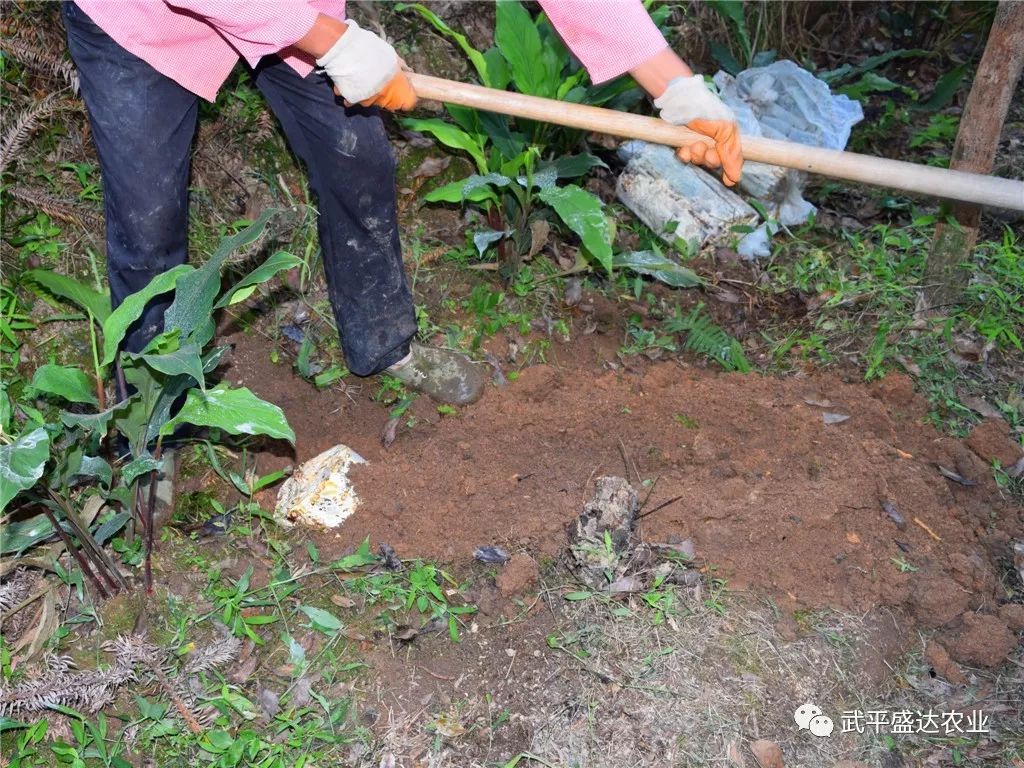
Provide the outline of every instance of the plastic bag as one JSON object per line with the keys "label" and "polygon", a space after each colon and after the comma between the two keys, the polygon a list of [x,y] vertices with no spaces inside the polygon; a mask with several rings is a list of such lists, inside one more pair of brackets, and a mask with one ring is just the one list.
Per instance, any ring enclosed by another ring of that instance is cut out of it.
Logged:
{"label": "plastic bag", "polygon": [[742,131],[747,134],[791,141],[803,144],[841,150],[845,148],[853,125],[864,118],[860,103],[844,95],[833,95],[826,83],[792,61],[783,60],[764,67],[751,68],[734,77],[721,71],[713,77],[724,102],[735,112]]}
{"label": "plastic bag", "polygon": [[348,478],[348,472],[352,464],[366,464],[365,459],[345,445],[339,444],[302,464],[288,480],[282,485],[278,495],[274,518],[282,527],[290,527],[294,524],[330,528],[337,527],[354,512],[359,503],[358,495]]}
{"label": "plastic bag", "polygon": [[[762,67],[751,68],[734,77],[722,71],[713,77],[723,100],[734,112],[742,133],[839,150],[845,149],[853,125],[863,119],[861,104],[843,95],[833,95],[826,83],[792,61],[784,60]],[[773,219],[785,226],[794,226],[807,220],[817,209],[801,195],[807,179],[805,174],[758,163],[746,163],[740,186],[742,190],[759,199]],[[766,222],[740,241],[737,250],[745,259],[770,256],[770,238],[778,228]]]}

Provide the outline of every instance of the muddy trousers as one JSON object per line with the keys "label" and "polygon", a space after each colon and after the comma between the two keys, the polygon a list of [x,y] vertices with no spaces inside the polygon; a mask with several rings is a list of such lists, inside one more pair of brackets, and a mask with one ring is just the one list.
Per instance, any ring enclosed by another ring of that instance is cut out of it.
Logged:
{"label": "muddy trousers", "polygon": [[[370,375],[402,359],[416,330],[414,303],[403,269],[397,224],[394,156],[377,110],[346,107],[338,102],[326,77],[315,72],[304,78],[277,57],[265,57],[252,75],[281,125],[291,148],[306,166],[319,211],[318,231],[330,298],[349,369],[357,375]],[[64,3],[64,17],[70,51],[78,69],[101,172],[105,204],[107,264],[113,306],[144,287],[155,275],[187,261],[189,155],[197,124],[198,97],[116,43],[73,3]],[[128,351],[139,351],[160,330],[169,299],[153,301],[124,343]]]}

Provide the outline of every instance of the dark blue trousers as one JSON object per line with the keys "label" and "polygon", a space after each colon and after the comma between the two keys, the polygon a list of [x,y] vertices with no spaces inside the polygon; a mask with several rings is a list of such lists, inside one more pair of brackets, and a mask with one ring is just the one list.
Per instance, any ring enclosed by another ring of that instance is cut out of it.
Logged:
{"label": "dark blue trousers", "polygon": [[[403,269],[397,224],[394,156],[377,110],[342,107],[326,78],[315,72],[304,78],[276,57],[266,57],[253,73],[255,82],[281,124],[291,148],[304,163],[319,207],[318,231],[330,297],[349,370],[358,375],[371,375],[402,359],[416,330],[414,304]],[[187,260],[189,157],[197,123],[198,97],[117,44],[76,5],[69,2],[63,6],[69,46],[77,68],[101,169],[106,217],[107,265],[113,306],[144,287],[154,276]],[[125,348],[138,352],[162,327],[162,317],[170,302],[156,299],[129,333]]]}

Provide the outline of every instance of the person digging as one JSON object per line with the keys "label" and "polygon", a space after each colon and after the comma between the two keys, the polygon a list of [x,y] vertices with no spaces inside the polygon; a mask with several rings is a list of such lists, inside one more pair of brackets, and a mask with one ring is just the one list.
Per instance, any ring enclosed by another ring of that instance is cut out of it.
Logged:
{"label": "person digging", "polygon": [[[318,208],[317,226],[329,294],[348,368],[359,377],[385,372],[442,403],[461,405],[478,401],[486,383],[484,368],[455,351],[417,344],[413,297],[403,269],[396,206],[395,162],[379,110],[411,110],[418,100],[403,71],[404,63],[386,40],[345,17],[344,0],[121,0],[78,0],[63,5],[68,44],[78,71],[100,166],[105,206],[107,266],[113,307],[148,284],[154,276],[187,261],[189,155],[196,128],[199,98],[212,101],[240,57],[248,64],[255,84],[280,122],[289,145],[305,165]],[[652,96],[662,118],[713,138],[714,147],[699,143],[677,150],[680,160],[721,169],[726,185],[738,182],[742,164],[739,133],[732,113],[670,48],[639,0],[540,0],[553,25],[596,84],[629,73]],[[160,331],[170,299],[154,299],[126,336],[125,350],[139,353]]]}

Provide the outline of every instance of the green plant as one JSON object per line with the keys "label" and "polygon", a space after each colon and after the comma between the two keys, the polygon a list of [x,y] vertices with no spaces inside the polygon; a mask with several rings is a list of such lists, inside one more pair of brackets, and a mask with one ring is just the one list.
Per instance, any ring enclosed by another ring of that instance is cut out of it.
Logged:
{"label": "green plant", "polygon": [[11,244],[19,248],[24,257],[34,256],[48,263],[54,263],[58,260],[64,246],[58,239],[61,234],[61,229],[44,213],[40,212],[34,217],[21,224],[16,235],[10,239]]}
{"label": "green plant", "polygon": [[726,607],[724,601],[727,583],[724,579],[718,578],[711,578],[707,580],[709,594],[704,600],[705,607],[713,611],[719,615],[724,616],[726,612]]}
{"label": "green plant", "polygon": [[73,172],[81,188],[78,194],[79,200],[99,202],[102,198],[102,191],[100,183],[94,177],[98,169],[93,163],[83,162],[67,162],[61,164],[61,168]]}
{"label": "green plant", "polygon": [[1024,240],[1007,226],[1000,242],[981,244],[974,252],[972,262],[964,266],[975,273],[967,288],[959,309],[958,318],[979,332],[985,339],[1003,347],[1011,346],[1020,351],[1024,351],[1021,337],[1024,326]]}
{"label": "green plant", "polygon": [[381,560],[370,553],[368,541],[364,541],[353,555],[331,564],[331,569],[348,574],[365,570],[366,566],[379,566],[376,570],[346,577],[341,584],[347,593],[361,596],[367,605],[380,606],[378,620],[392,628],[414,609],[418,613],[424,626],[437,622],[447,626],[451,640],[458,642],[460,617],[476,612],[474,605],[456,604],[450,599],[463,589],[450,574],[433,564],[416,560],[400,570],[379,570]]}
{"label": "green plant", "polygon": [[890,558],[890,562],[894,564],[901,573],[910,573],[918,571],[918,567],[913,565],[901,556]]}
{"label": "green plant", "polygon": [[665,322],[664,327],[667,333],[684,333],[685,337],[683,348],[705,356],[722,366],[725,370],[745,373],[750,371],[751,367],[744,354],[739,342],[713,323],[703,310],[704,304],[700,303],[688,315],[683,315],[677,311],[676,315]]}
{"label": "green plant", "polygon": [[[604,164],[587,151],[569,155],[581,142],[581,133],[534,121],[511,121],[503,116],[448,104],[446,108],[455,125],[437,118],[404,120],[408,127],[431,134],[442,144],[470,155],[477,173],[431,191],[425,201],[481,205],[487,227],[472,236],[480,257],[495,246],[506,278],[514,280],[525,257],[534,255],[544,244],[539,234],[559,224],[578,236],[582,255],[610,274],[614,268],[614,220],[606,215],[602,201],[576,183],[559,185]],[[512,87],[523,93],[586,104],[625,106],[639,94],[631,80],[625,77],[601,86],[585,85],[586,72],[573,60],[543,13],[534,19],[518,0],[509,0],[496,6],[495,46],[483,52],[473,48],[466,39],[423,5],[400,5],[396,8],[412,10],[457,44],[468,57],[483,85],[500,90]],[[657,269],[647,273],[657,277],[679,266],[662,258]],[[620,265],[632,268],[631,258]]]}
{"label": "green plant", "polygon": [[[256,223],[223,242],[201,268],[184,265],[157,276],[145,289],[128,297],[116,310],[110,312],[106,297],[68,278],[30,274],[29,278],[87,310],[92,333],[95,393],[87,376],[75,366],[48,364],[35,371],[29,391],[77,406],[51,420],[24,401],[5,405],[4,412],[17,413],[22,421],[19,431],[0,444],[0,470],[5,480],[0,491],[0,510],[18,497],[20,505],[40,512],[2,526],[3,554],[20,554],[57,534],[68,552],[73,554],[99,595],[106,596],[125,584],[100,545],[135,517],[145,537],[146,584],[150,586],[149,557],[154,539],[152,493],[144,493],[144,486],[161,467],[162,442],[183,424],[214,428],[228,434],[257,434],[294,441],[294,435],[279,408],[258,398],[248,390],[206,380],[227,348],[212,346],[215,309],[237,303],[252,293],[256,286],[299,261],[288,254],[275,254],[228,290],[220,293],[221,269],[231,252],[259,237],[273,212],[268,210]],[[127,331],[153,297],[174,291],[175,297],[164,317],[165,329],[139,354],[119,349]],[[110,408],[101,408],[102,379],[115,363],[132,394]],[[129,448],[128,461],[115,470],[100,454],[112,432],[123,437]],[[91,489],[82,493],[73,490],[88,480]],[[127,537],[124,552],[129,554],[132,541]],[[100,329],[101,347],[95,333],[95,325]]]}

